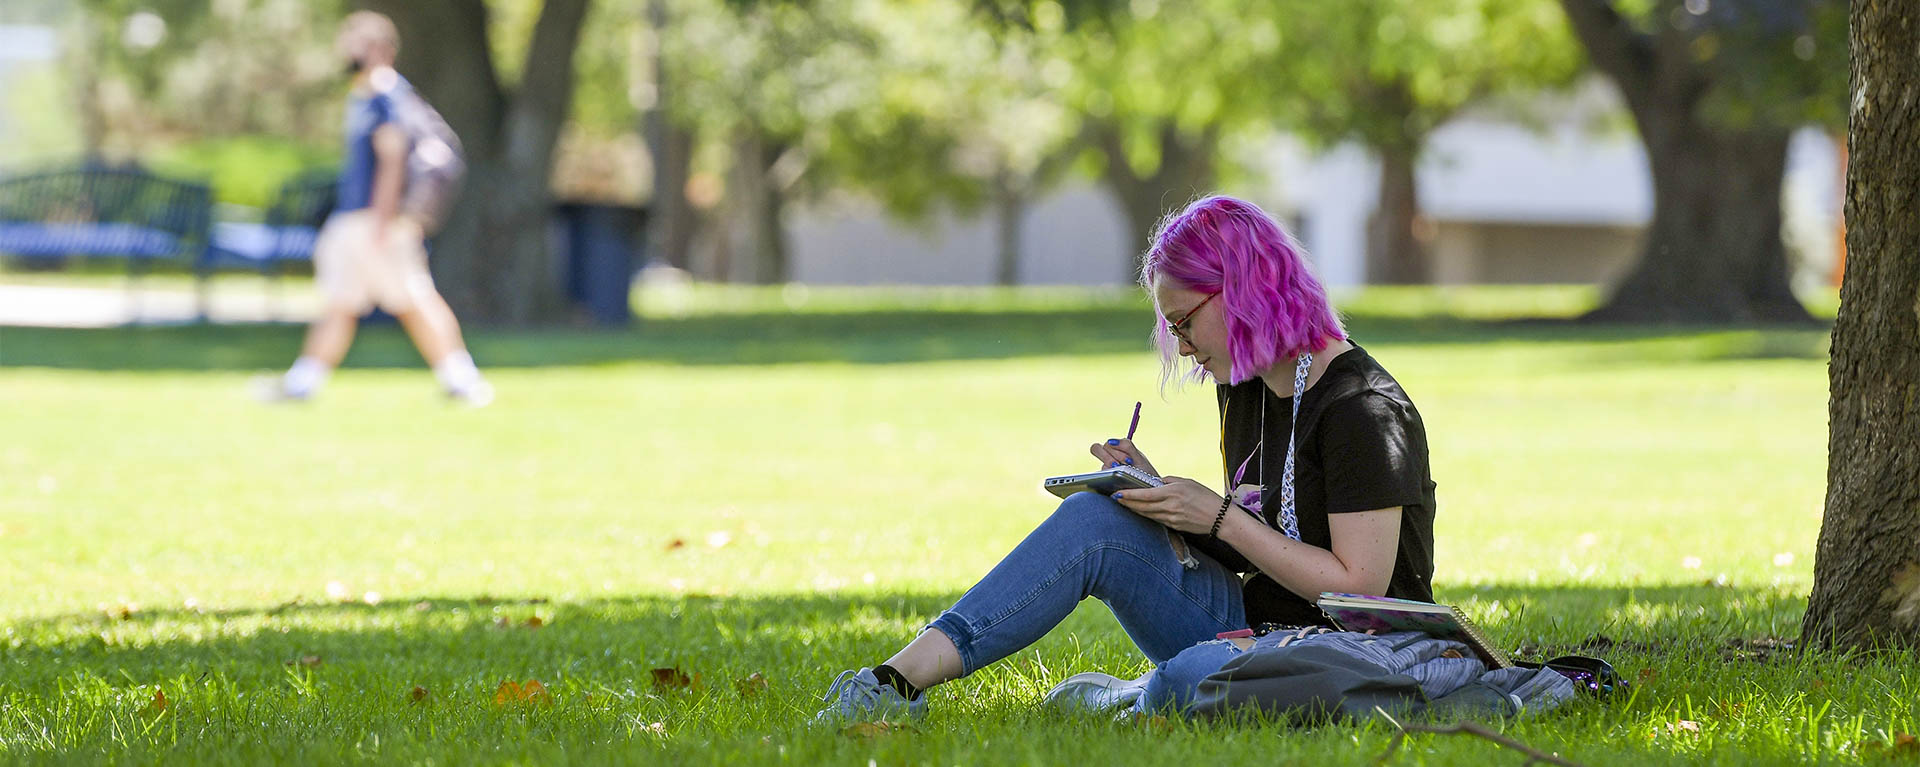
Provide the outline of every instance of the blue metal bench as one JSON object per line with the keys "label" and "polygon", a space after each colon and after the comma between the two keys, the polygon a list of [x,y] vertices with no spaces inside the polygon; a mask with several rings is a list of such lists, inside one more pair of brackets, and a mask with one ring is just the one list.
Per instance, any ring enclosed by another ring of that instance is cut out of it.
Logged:
{"label": "blue metal bench", "polygon": [[212,199],[207,185],[161,177],[134,166],[91,165],[23,174],[0,179],[0,251],[28,259],[62,261],[73,256],[127,258],[130,288],[152,261],[173,259],[188,263],[208,247]]}
{"label": "blue metal bench", "polygon": [[261,223],[212,222],[212,195],[207,185],[158,176],[136,166],[87,165],[0,177],[0,252],[31,260],[58,263],[74,257],[126,259],[130,300],[137,296],[137,281],[157,259],[192,268],[197,278],[197,312],[202,321],[208,317],[210,276],[222,267],[254,268],[271,280],[278,277],[285,262],[310,259],[319,228],[332,209],[337,186],[336,174],[331,170],[305,173],[283,185]]}

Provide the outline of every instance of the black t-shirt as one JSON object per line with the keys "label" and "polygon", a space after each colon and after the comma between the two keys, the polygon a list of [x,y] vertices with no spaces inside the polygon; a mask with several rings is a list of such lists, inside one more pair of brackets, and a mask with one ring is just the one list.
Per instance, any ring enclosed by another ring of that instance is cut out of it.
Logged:
{"label": "black t-shirt", "polygon": [[[1319,381],[1302,394],[1295,450],[1296,519],[1301,541],[1330,551],[1329,515],[1402,507],[1399,541],[1394,570],[1385,596],[1431,602],[1435,484],[1431,479],[1427,439],[1421,417],[1399,383],[1359,346],[1332,359]],[[1281,483],[1292,411],[1292,396],[1276,396],[1260,378],[1238,384],[1216,386],[1222,419],[1222,450],[1227,481],[1251,455],[1242,482],[1262,486],[1262,515],[1269,526],[1279,529]],[[1293,593],[1258,572],[1243,587],[1248,624],[1312,625],[1328,623],[1312,600]],[[1192,545],[1239,573],[1258,570],[1232,547],[1202,535],[1187,535]],[[1287,376],[1281,387],[1291,392],[1293,366],[1282,363],[1272,372]],[[1260,439],[1264,398],[1265,440]]]}

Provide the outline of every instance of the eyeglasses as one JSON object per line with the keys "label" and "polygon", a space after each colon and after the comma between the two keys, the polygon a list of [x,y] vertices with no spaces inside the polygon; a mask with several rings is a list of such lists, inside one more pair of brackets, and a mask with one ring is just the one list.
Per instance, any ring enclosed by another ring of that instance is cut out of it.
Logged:
{"label": "eyeglasses", "polygon": [[1178,321],[1167,321],[1166,326],[1167,331],[1178,339],[1192,345],[1192,340],[1187,333],[1192,321],[1202,307],[1221,294],[1215,293],[1209,295],[1190,310]]}

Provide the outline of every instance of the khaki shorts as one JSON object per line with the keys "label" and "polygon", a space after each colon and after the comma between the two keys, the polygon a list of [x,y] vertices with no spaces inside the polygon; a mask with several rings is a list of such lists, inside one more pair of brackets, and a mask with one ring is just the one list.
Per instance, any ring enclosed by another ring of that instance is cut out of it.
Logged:
{"label": "khaki shorts", "polygon": [[331,215],[318,234],[314,250],[316,282],[328,307],[363,313],[376,306],[392,314],[408,313],[417,307],[419,297],[433,294],[434,288],[428,268],[421,226],[407,217],[397,217],[388,225],[384,244],[373,243],[374,213],[363,209]]}

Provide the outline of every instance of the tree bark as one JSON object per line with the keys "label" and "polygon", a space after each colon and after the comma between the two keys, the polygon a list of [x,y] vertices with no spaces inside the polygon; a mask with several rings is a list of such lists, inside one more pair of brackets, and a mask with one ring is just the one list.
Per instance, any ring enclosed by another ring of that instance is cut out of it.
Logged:
{"label": "tree bark", "polygon": [[742,126],[735,139],[733,165],[727,187],[729,218],[734,234],[728,238],[730,252],[726,260],[730,266],[722,275],[727,279],[745,281],[757,284],[785,283],[790,277],[784,226],[784,189],[771,172],[788,147],[782,142],[770,139],[751,126]]}
{"label": "tree bark", "polygon": [[509,93],[501,86],[492,59],[487,27],[488,13],[483,0],[447,0],[435,4],[404,0],[363,0],[363,5],[393,17],[404,41],[398,66],[445,117],[461,139],[468,167],[463,195],[437,239],[432,265],[437,285],[457,313],[472,320],[524,324],[565,318],[566,302],[559,292],[558,270],[547,244],[552,199],[550,189],[553,150],[569,109],[574,76],[573,55],[590,0],[547,0],[536,22],[519,85]]}
{"label": "tree bark", "polygon": [[1679,0],[1660,0],[1650,14],[1660,21],[1658,34],[1640,33],[1605,0],[1560,0],[1594,64],[1617,83],[1645,144],[1654,187],[1654,215],[1636,264],[1588,319],[1599,321],[1670,322],[1812,322],[1811,317],[1792,294],[1788,261],[1781,233],[1781,190],[1788,134],[1787,126],[1725,127],[1704,115],[1704,100],[1712,85],[1710,70],[1696,60],[1692,37],[1665,20],[1678,11]]}
{"label": "tree bark", "polygon": [[1157,137],[1160,160],[1152,172],[1143,174],[1132,168],[1118,124],[1104,122],[1090,126],[1091,140],[1107,156],[1102,179],[1122,208],[1131,237],[1131,270],[1137,273],[1159,221],[1175,208],[1211,191],[1215,176],[1214,164],[1218,141],[1218,131],[1211,125],[1198,135],[1188,135],[1168,120],[1161,125]]}
{"label": "tree bark", "polygon": [[[84,52],[69,59],[75,72],[76,87],[74,92],[75,102],[80,120],[83,156],[90,162],[104,159],[107,129],[107,122],[101,100],[100,63],[93,54]],[[78,34],[87,50],[103,44],[104,36],[97,29],[99,23],[86,14],[81,14]]]}
{"label": "tree bark", "polygon": [[690,177],[694,137],[692,132],[674,121],[672,114],[676,85],[666,71],[661,42],[673,23],[665,0],[650,0],[648,7],[649,22],[654,39],[649,53],[654,81],[655,102],[642,118],[642,129],[653,168],[652,191],[648,213],[648,258],[682,269],[690,267],[689,251],[698,222],[697,216],[686,196],[686,187]]}
{"label": "tree bark", "polygon": [[1379,149],[1381,165],[1380,186],[1374,222],[1374,236],[1369,239],[1369,283],[1386,284],[1425,284],[1431,281],[1430,264],[1423,242],[1414,229],[1419,211],[1416,177],[1417,149]]}
{"label": "tree bark", "polygon": [[1817,552],[1814,587],[1801,631],[1806,644],[1834,648],[1889,646],[1920,647],[1920,220],[1913,215],[1920,206],[1920,56],[1920,14],[1911,3],[1857,0],[1850,7],[1851,106],[1846,204],[1848,259],[1831,347],[1828,492]]}
{"label": "tree bark", "polygon": [[1013,171],[1003,166],[995,175],[993,184],[995,215],[996,263],[996,283],[1003,286],[1012,286],[1019,284],[1019,267],[1021,259],[1020,244],[1026,199],[1022,185],[1015,180]]}

